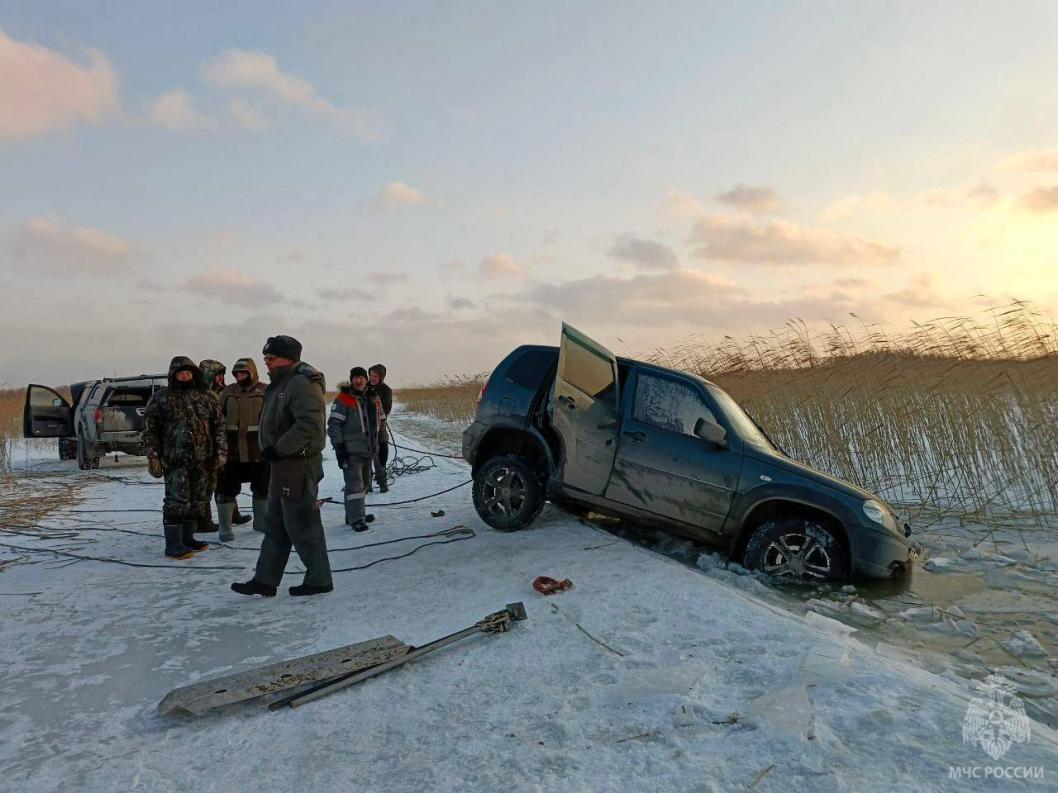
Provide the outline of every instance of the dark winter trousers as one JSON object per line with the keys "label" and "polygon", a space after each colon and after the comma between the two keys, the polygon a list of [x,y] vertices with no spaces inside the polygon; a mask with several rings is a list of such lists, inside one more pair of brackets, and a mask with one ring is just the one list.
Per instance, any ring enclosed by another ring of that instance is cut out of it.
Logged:
{"label": "dark winter trousers", "polygon": [[241,485],[248,482],[254,499],[263,499],[267,498],[269,484],[269,466],[268,462],[245,463],[233,461],[226,464],[218,476],[216,490],[218,504],[225,501],[232,502],[241,491]]}
{"label": "dark winter trousers", "polygon": [[204,525],[211,524],[210,499],[214,476],[214,472],[196,464],[184,466],[171,466],[166,469],[164,476],[165,492],[163,504],[163,523],[168,524],[179,524],[187,520],[205,521]]}
{"label": "dark winter trousers", "polygon": [[345,485],[344,492],[344,499],[346,524],[351,526],[363,520],[366,513],[365,505],[366,491],[370,480],[372,464],[372,459],[368,457],[350,457],[343,471]]}
{"label": "dark winter trousers", "polygon": [[265,513],[265,534],[262,543],[254,580],[265,585],[278,586],[282,578],[292,546],[306,569],[303,584],[315,586],[328,586],[332,584],[332,579],[324,533],[319,511],[316,506],[318,483],[307,475],[303,491],[298,500],[281,496],[269,497]]}
{"label": "dark winter trousers", "polygon": [[379,447],[377,456],[375,473],[377,479],[381,482],[384,476],[389,457],[389,434],[387,422],[383,422],[379,431],[378,442]]}

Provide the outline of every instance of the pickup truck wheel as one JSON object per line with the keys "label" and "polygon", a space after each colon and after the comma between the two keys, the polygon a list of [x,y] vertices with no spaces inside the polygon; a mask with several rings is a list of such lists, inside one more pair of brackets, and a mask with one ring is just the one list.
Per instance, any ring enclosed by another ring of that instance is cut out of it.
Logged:
{"label": "pickup truck wheel", "polygon": [[846,578],[847,564],[845,551],[837,537],[823,525],[815,520],[799,518],[786,518],[765,521],[754,530],[748,541],[743,558],[746,567],[783,579],[826,581],[842,581]]}
{"label": "pickup truck wheel", "polygon": [[502,455],[490,459],[480,467],[474,477],[473,490],[473,499],[476,510],[484,522],[497,530],[512,531],[527,527],[537,518],[545,503],[544,492],[540,475],[529,461],[517,455]]}
{"label": "pickup truck wheel", "polygon": [[87,454],[86,444],[79,436],[77,446],[77,461],[79,470],[92,470],[98,468],[100,457],[88,457]]}

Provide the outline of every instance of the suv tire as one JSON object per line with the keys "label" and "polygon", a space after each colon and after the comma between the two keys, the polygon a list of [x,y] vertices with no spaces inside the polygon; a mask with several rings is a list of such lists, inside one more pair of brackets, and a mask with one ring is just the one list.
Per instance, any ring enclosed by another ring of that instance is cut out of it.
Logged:
{"label": "suv tire", "polygon": [[847,575],[848,565],[845,550],[836,536],[818,520],[792,517],[765,521],[755,528],[747,543],[743,558],[746,567],[779,578],[814,581],[844,581]]}
{"label": "suv tire", "polygon": [[479,467],[474,477],[473,488],[474,505],[481,519],[491,527],[501,531],[512,531],[528,527],[538,516],[543,508],[545,500],[542,478],[531,462],[520,456],[511,454],[493,457]]}
{"label": "suv tire", "polygon": [[79,470],[93,470],[98,468],[100,457],[87,457],[87,445],[82,439],[82,437],[79,433],[77,444],[77,462]]}

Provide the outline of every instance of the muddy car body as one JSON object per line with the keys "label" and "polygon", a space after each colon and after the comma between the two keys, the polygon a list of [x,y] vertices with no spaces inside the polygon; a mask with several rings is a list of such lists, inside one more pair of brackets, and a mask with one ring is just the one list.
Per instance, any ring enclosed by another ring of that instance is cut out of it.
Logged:
{"label": "muddy car body", "polygon": [[561,347],[526,346],[516,349],[495,369],[482,391],[475,419],[463,434],[463,457],[473,466],[475,507],[484,521],[498,529],[517,529],[531,524],[548,498],[575,510],[589,510],[659,525],[684,536],[719,547],[744,565],[776,575],[810,579],[889,578],[906,574],[914,557],[907,525],[901,526],[891,508],[878,496],[787,457],[725,391],[699,376],[617,356],[569,326],[563,325]]}
{"label": "muddy car body", "polygon": [[108,378],[74,384],[71,388],[71,401],[50,387],[34,384],[28,385],[23,418],[23,435],[28,438],[58,438],[60,459],[76,458],[81,469],[90,469],[97,465],[100,457],[111,452],[121,452],[132,455],[142,455],[143,416],[148,401],[155,392],[167,384],[167,375],[139,375],[125,378]]}

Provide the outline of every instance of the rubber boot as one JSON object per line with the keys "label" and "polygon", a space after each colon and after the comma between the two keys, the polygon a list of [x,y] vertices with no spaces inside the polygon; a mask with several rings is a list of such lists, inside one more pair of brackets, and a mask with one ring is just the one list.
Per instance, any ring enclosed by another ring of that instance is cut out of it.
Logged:
{"label": "rubber boot", "polygon": [[182,540],[182,528],[181,524],[164,524],[163,528],[166,546],[165,551],[165,556],[175,560],[183,560],[192,558],[193,554],[184,544]]}
{"label": "rubber boot", "polygon": [[235,506],[235,502],[223,502],[217,501],[217,509],[219,528],[219,540],[222,542],[229,542],[235,539],[232,525]]}
{"label": "rubber boot", "polygon": [[181,526],[181,537],[184,546],[195,552],[205,551],[209,547],[207,542],[199,541],[194,538],[194,533],[198,528],[198,520],[194,519],[184,520]]}
{"label": "rubber boot", "polygon": [[261,533],[265,533],[266,519],[265,517],[267,504],[267,499],[262,499],[254,498],[252,502],[253,518],[253,530]]}

